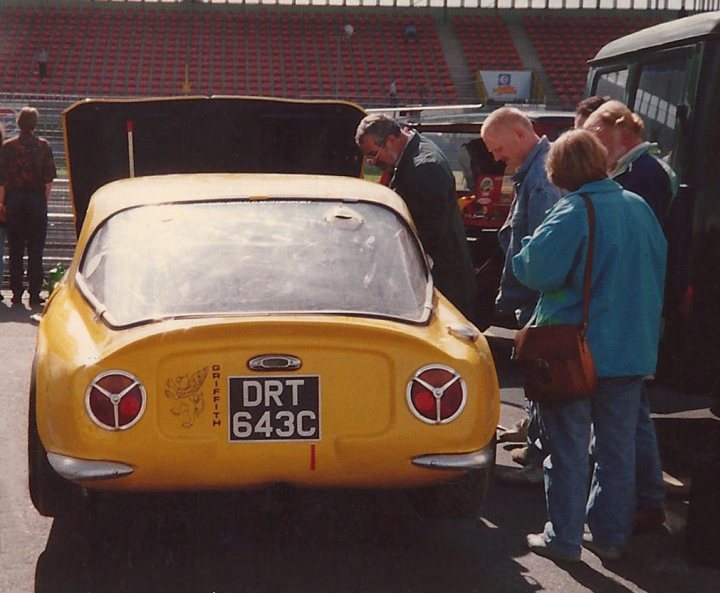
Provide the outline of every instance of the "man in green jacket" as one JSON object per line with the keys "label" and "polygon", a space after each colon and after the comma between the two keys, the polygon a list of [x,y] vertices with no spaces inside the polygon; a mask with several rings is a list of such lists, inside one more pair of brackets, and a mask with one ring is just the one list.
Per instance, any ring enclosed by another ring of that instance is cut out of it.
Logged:
{"label": "man in green jacket", "polygon": [[477,289],[472,262],[457,201],[454,175],[446,158],[435,144],[418,133],[404,129],[393,119],[383,114],[375,114],[364,117],[357,129],[355,139],[358,146],[369,161],[388,172],[389,187],[397,192],[407,204],[424,248],[433,260],[433,279],[436,287],[471,321],[475,320],[476,297]]}

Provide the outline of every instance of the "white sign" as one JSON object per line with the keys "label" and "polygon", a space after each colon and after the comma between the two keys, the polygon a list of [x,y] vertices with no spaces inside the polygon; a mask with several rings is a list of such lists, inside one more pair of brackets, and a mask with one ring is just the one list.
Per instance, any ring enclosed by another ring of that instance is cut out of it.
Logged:
{"label": "white sign", "polygon": [[2,105],[0,108],[0,126],[2,126],[3,134],[3,139],[6,140],[16,135],[17,131],[16,124],[17,113],[21,107]]}
{"label": "white sign", "polygon": [[502,102],[531,99],[532,73],[529,71],[480,71],[479,73],[488,94],[489,99]]}

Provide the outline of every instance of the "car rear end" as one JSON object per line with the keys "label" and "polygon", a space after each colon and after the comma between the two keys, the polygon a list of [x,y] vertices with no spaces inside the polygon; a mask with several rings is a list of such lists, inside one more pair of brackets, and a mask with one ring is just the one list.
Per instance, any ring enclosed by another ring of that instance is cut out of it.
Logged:
{"label": "car rear end", "polygon": [[[57,465],[85,486],[123,490],[238,489],[281,483],[304,487],[344,486],[394,488],[443,482],[463,472],[440,472],[413,464],[414,457],[472,453],[491,446],[497,419],[497,382],[492,361],[481,338],[476,343],[450,335],[439,319],[428,326],[399,331],[387,322],[312,318],[263,319],[250,318],[224,323],[164,324],[149,331],[145,328],[133,330],[144,335],[111,352],[84,352],[94,363],[72,370],[61,359],[49,360],[39,369],[38,384],[42,405],[37,409],[41,439]],[[451,383],[437,401],[428,385],[440,389]],[[103,476],[100,461],[109,469]]]}
{"label": "car rear end", "polygon": [[[433,287],[427,262],[400,199],[386,188],[360,180],[313,176],[214,175],[147,178],[111,184],[95,197],[78,248],[78,258],[49,302],[39,330],[36,409],[38,434],[55,472],[71,480],[94,487],[136,490],[243,488],[279,483],[313,486],[395,487],[442,481],[492,463],[492,443],[498,412],[498,388],[492,358],[482,335]],[[449,462],[435,455],[469,455]]]}

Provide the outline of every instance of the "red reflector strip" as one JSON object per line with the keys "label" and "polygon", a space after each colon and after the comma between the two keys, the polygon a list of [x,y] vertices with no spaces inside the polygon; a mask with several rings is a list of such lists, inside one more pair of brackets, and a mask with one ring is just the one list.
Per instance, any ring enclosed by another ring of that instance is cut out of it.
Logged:
{"label": "red reflector strip", "polygon": [[311,444],[310,447],[310,471],[315,471],[316,467],[316,455],[315,444]]}
{"label": "red reflector strip", "polygon": [[690,317],[692,312],[694,301],[694,285],[689,285],[686,290],[681,299],[678,309],[680,316],[686,319]]}

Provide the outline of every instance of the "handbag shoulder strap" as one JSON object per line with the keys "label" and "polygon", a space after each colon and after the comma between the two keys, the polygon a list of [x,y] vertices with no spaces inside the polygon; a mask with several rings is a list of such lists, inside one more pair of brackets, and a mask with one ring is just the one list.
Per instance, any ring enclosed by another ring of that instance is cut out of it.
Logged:
{"label": "handbag shoulder strap", "polygon": [[593,204],[588,193],[581,194],[587,210],[589,230],[588,239],[588,247],[584,274],[583,289],[583,333],[587,332],[589,317],[590,293],[592,266],[594,251],[595,221],[595,214]]}

